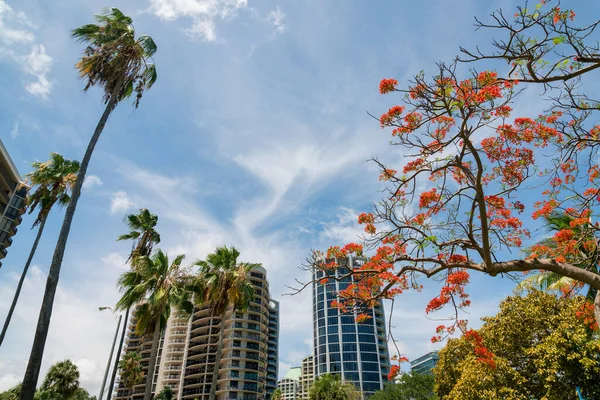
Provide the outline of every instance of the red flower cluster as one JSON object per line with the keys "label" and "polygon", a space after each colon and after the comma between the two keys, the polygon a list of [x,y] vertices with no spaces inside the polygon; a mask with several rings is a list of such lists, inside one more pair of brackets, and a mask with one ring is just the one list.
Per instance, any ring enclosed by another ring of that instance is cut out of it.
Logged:
{"label": "red flower cluster", "polygon": [[468,341],[472,343],[474,347],[474,351],[478,361],[486,364],[492,368],[495,368],[494,354],[487,349],[483,344],[483,340],[477,331],[473,330],[470,330],[465,333],[465,337]]}
{"label": "red flower cluster", "polygon": [[385,94],[394,91],[397,85],[398,85],[398,81],[395,79],[384,79],[380,82],[379,89],[380,94]]}

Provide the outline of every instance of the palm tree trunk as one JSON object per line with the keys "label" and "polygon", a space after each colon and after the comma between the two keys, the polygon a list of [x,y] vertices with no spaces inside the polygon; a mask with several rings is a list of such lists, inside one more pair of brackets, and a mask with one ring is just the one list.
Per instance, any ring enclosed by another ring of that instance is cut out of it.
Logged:
{"label": "palm tree trunk", "polygon": [[47,217],[47,213],[41,221],[38,228],[38,232],[23,270],[22,274],[18,283],[16,291],[2,330],[0,334],[0,347],[1,347],[7,331],[15,308],[18,301],[23,284],[29,268],[36,251],[39,242],[43,232]]}
{"label": "palm tree trunk", "polygon": [[58,283],[61,267],[72,222],[90,160],[96,145],[110,115],[118,103],[120,90],[125,77],[121,77],[115,87],[91,138],[81,163],[71,197],[66,210],[63,222],[52,259],[37,325],[32,348],[22,385],[20,400],[33,400],[38,380],[47,337],[52,313],[53,305]]}
{"label": "palm tree trunk", "polygon": [[215,364],[209,397],[209,400],[216,400],[216,389],[218,381],[220,362],[221,357],[222,353],[223,342],[224,332],[224,323],[226,312],[226,310],[221,313],[220,317],[219,328],[219,339],[217,348],[217,352],[215,358]]}
{"label": "palm tree trunk", "polygon": [[[111,400],[112,391],[114,387],[115,380],[119,362],[121,357],[122,348],[126,332],[128,319],[130,310],[128,307],[126,310],[122,332],[117,352],[111,378],[110,384],[108,388],[107,400]],[[101,398],[97,400],[102,400]]]}
{"label": "palm tree trunk", "polygon": [[145,389],[144,400],[151,400],[152,394],[152,390],[154,374],[159,342],[161,333],[160,327],[161,317],[158,315],[155,325],[154,329],[152,346],[149,363],[148,370],[146,378],[146,384]]}

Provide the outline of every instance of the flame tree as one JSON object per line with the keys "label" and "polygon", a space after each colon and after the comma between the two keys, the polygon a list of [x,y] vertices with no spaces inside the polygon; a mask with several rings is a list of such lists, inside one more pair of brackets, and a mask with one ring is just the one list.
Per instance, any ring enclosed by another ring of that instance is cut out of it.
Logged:
{"label": "flame tree", "polygon": [[[374,159],[381,168],[380,180],[385,182],[385,198],[357,219],[366,232],[365,242],[374,252],[367,263],[349,272],[355,282],[339,294],[341,309],[360,304],[371,307],[379,299],[393,299],[407,290],[420,290],[419,276],[440,278],[444,283],[439,294],[428,303],[426,313],[436,311],[448,305],[456,310],[454,322],[439,326],[434,340],[441,340],[459,329],[468,334],[467,321],[460,319],[460,310],[471,303],[465,289],[473,272],[495,276],[500,274],[548,272],[570,278],[575,293],[579,288],[600,289],[600,274],[598,268],[598,242],[600,225],[594,221],[600,200],[598,152],[600,129],[594,118],[600,104],[583,92],[600,63],[600,56],[594,36],[598,22],[585,26],[575,26],[575,12],[543,2],[531,8],[519,8],[512,18],[506,18],[501,10],[492,14],[490,24],[477,21],[480,28],[492,28],[503,37],[492,42],[492,51],[460,49],[464,57],[450,64],[438,64],[435,76],[417,75],[405,87],[392,78],[381,80],[379,91],[397,103],[379,117],[381,127],[392,135],[392,145],[401,147],[404,163],[398,171]],[[558,230],[550,240],[533,246],[525,257],[515,258],[527,243],[540,242],[531,231],[535,219],[558,214],[570,217],[570,229]],[[532,85],[544,86],[544,96],[552,106],[538,116],[522,115],[513,100]],[[351,253],[362,254],[363,245],[351,243],[343,247],[333,246],[324,254],[317,252],[312,257],[313,267],[326,270],[339,267],[337,261]],[[490,70],[464,72],[464,62],[478,63],[483,60],[487,66],[494,61],[508,62],[509,69],[504,76]],[[579,315],[583,318],[600,321],[600,295],[596,294],[594,303],[587,304]],[[481,360],[489,362],[493,355],[470,334],[475,350]],[[391,375],[399,370],[394,366]]]}

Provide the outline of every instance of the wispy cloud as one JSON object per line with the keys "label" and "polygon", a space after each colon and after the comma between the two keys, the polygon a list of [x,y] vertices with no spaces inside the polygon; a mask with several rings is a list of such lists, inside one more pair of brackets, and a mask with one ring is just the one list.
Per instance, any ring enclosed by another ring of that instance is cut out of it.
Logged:
{"label": "wispy cloud", "polygon": [[267,17],[267,21],[273,25],[274,29],[274,34],[280,34],[284,32],[286,28],[284,21],[285,14],[278,5],[277,8],[269,12]]}
{"label": "wispy cloud", "polygon": [[131,200],[128,194],[124,191],[118,191],[113,194],[111,199],[110,208],[110,212],[114,214],[118,213],[122,213],[126,212],[135,207],[135,203]]}
{"label": "wispy cloud", "polygon": [[90,175],[86,175],[83,185],[84,189],[92,189],[93,187],[102,186],[103,182],[98,176],[89,174]]}
{"label": "wispy cloud", "polygon": [[188,35],[195,38],[199,38],[205,41],[212,42],[217,39],[216,25],[217,21],[227,21],[236,17],[240,10],[247,7],[247,0],[150,0],[150,10],[157,16],[166,20],[175,20],[184,17],[191,18],[193,24],[185,30]]}
{"label": "wispy cloud", "polygon": [[4,58],[11,60],[17,63],[22,71],[29,75],[32,75],[36,80],[25,83],[25,91],[32,95],[44,99],[48,97],[52,88],[52,83],[48,78],[48,74],[52,65],[53,58],[47,54],[45,47],[41,44],[35,44],[35,35],[32,30],[33,26],[29,21],[24,13],[16,11],[2,0],[0,0],[0,62]]}
{"label": "wispy cloud", "polygon": [[19,130],[19,122],[17,121],[16,120],[13,124],[10,134],[11,138],[15,139],[16,138],[18,137],[20,133]]}

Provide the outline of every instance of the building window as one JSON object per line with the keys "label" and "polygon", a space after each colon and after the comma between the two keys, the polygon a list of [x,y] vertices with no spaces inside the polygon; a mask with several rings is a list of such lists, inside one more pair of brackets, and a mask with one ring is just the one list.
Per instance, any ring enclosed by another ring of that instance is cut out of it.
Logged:
{"label": "building window", "polygon": [[376,346],[373,344],[364,343],[360,343],[360,348],[361,352],[371,352],[375,353],[376,351]]}

